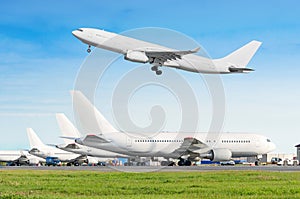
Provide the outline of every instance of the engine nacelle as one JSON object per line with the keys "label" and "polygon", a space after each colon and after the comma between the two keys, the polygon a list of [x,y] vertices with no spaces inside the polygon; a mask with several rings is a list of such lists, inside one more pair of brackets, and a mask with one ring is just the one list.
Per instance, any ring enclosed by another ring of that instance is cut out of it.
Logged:
{"label": "engine nacelle", "polygon": [[232,152],[228,149],[220,148],[215,148],[217,149],[212,149],[208,154],[204,154],[200,156],[203,158],[207,158],[211,160],[212,161],[226,161],[230,160],[232,156]]}
{"label": "engine nacelle", "polygon": [[124,58],[125,59],[130,61],[142,63],[146,63],[149,62],[149,59],[145,53],[145,52],[130,50],[128,50]]}

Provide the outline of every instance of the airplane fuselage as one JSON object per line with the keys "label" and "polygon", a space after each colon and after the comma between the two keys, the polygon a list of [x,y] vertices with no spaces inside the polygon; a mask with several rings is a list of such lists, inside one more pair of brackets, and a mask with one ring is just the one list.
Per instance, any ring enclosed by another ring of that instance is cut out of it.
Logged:
{"label": "airplane fuselage", "polygon": [[15,161],[32,163],[35,162],[45,162],[45,159],[35,156],[31,154],[24,150],[9,150],[5,151],[0,151],[0,162],[13,162]]}
{"label": "airplane fuselage", "polygon": [[84,142],[84,139],[76,142],[89,146],[119,153],[123,153],[132,156],[146,157],[150,156],[170,158],[177,158],[185,154],[181,152],[176,152],[176,149],[180,148],[186,137],[192,137],[197,139],[210,147],[204,149],[204,151],[199,151],[199,153],[205,153],[212,149],[227,149],[231,151],[233,157],[241,157],[254,156],[267,153],[275,149],[275,145],[270,140],[264,136],[255,134],[239,133],[222,133],[218,134],[196,133],[162,133],[152,136],[145,136],[138,134],[131,134],[119,132],[114,133],[106,133],[103,137],[108,140],[112,141],[109,143],[101,143],[92,141]]}
{"label": "airplane fuselage", "polygon": [[82,145],[74,144],[70,144],[68,145],[58,145],[57,148],[59,148],[59,149],[73,153],[85,155],[95,157],[107,158],[124,157],[129,157],[126,155],[109,151],[103,150],[98,148],[90,147]]}
{"label": "airplane fuselage", "polygon": [[35,156],[46,159],[48,157],[57,157],[60,161],[64,162],[68,162],[75,159],[79,157],[80,155],[72,153],[59,149],[51,147],[42,147],[40,148],[34,148],[29,151],[29,153]]}

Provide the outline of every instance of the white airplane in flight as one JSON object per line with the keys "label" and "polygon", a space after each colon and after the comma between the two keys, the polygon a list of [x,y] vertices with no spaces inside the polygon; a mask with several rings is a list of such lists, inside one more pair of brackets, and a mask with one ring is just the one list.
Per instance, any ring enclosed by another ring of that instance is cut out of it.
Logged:
{"label": "white airplane in flight", "polygon": [[91,134],[84,136],[86,137],[76,139],[75,142],[79,144],[119,153],[126,154],[129,156],[150,157],[163,157],[169,159],[179,159],[178,165],[191,165],[191,160],[195,160],[201,158],[207,158],[214,161],[227,161],[235,157],[249,157],[262,155],[272,151],[275,149],[275,145],[266,137],[258,134],[238,133],[192,133],[188,132],[170,133],[169,132],[157,133],[153,135],[145,135],[137,133],[127,133],[118,131],[109,123],[89,100],[79,91],[72,91],[73,101],[81,123],[85,121],[80,117],[87,118],[95,118],[99,127],[99,134]]}
{"label": "white airplane in flight", "polygon": [[90,28],[80,28],[71,32],[73,35],[84,43],[88,45],[88,52],[91,52],[90,46],[94,46],[118,53],[123,54],[125,59],[130,61],[142,63],[149,63],[152,65],[151,70],[156,72],[157,76],[162,74],[162,72],[159,68],[163,66],[171,67],[188,71],[199,73],[219,74],[236,73],[244,73],[252,71],[254,70],[246,67],[255,53],[262,43],[254,40],[228,55],[222,58],[216,59],[210,59],[206,57],[195,55],[195,53],[201,48],[197,48],[192,50],[178,50],[136,39],[98,29]]}
{"label": "white airplane in flight", "polygon": [[30,144],[31,149],[29,153],[38,157],[46,159],[48,157],[53,157],[57,158],[62,162],[66,162],[70,164],[75,164],[83,162],[87,161],[86,160],[86,156],[68,152],[60,149],[49,146],[44,144],[33,130],[32,128],[27,128],[27,133]]}
{"label": "white airplane in flight", "polygon": [[[78,154],[90,156],[94,157],[107,158],[128,157],[127,155],[117,153],[96,148],[80,145],[74,142],[74,139],[82,137],[81,136],[81,135],[77,128],[73,125],[67,117],[62,113],[56,113],[56,118],[60,128],[62,134],[62,138],[65,138],[65,144],[57,145],[56,146],[56,147],[65,151],[66,151]],[[73,137],[73,139],[70,143],[70,138],[71,140]],[[90,160],[88,156],[89,161],[90,163]]]}

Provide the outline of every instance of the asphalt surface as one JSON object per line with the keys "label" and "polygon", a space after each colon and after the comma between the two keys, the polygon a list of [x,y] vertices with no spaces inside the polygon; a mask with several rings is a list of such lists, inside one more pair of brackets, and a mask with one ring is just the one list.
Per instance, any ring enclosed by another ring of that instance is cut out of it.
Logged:
{"label": "asphalt surface", "polygon": [[63,170],[84,171],[88,171],[111,172],[118,172],[116,171],[125,172],[186,172],[184,171],[191,172],[196,172],[219,171],[262,171],[285,172],[300,172],[300,166],[279,166],[275,165],[257,166],[242,166],[238,165],[234,166],[213,166],[191,166],[187,167],[183,166],[182,167],[176,166],[170,166],[166,167],[158,166],[69,166],[71,167],[65,166],[56,167],[50,166],[51,167],[45,166],[38,166],[40,167],[32,166],[1,166],[0,171],[9,170]]}

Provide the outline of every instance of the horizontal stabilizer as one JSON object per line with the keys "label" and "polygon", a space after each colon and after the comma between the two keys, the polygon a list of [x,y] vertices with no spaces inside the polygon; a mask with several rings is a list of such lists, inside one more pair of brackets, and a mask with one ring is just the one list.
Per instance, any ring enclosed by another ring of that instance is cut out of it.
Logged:
{"label": "horizontal stabilizer", "polygon": [[110,143],[110,141],[98,136],[94,135],[87,135],[83,140],[81,139],[76,139],[75,142],[79,144],[84,145],[87,143]]}
{"label": "horizontal stabilizer", "polygon": [[101,137],[94,135],[87,135],[85,139],[83,140],[89,142],[104,143],[109,143],[111,142]]}
{"label": "horizontal stabilizer", "polygon": [[65,139],[74,140],[80,137],[74,137],[62,136],[58,136],[61,138]]}
{"label": "horizontal stabilizer", "polygon": [[240,68],[230,67],[228,68],[230,72],[234,73],[238,73],[249,72],[254,71],[254,69],[248,68]]}

